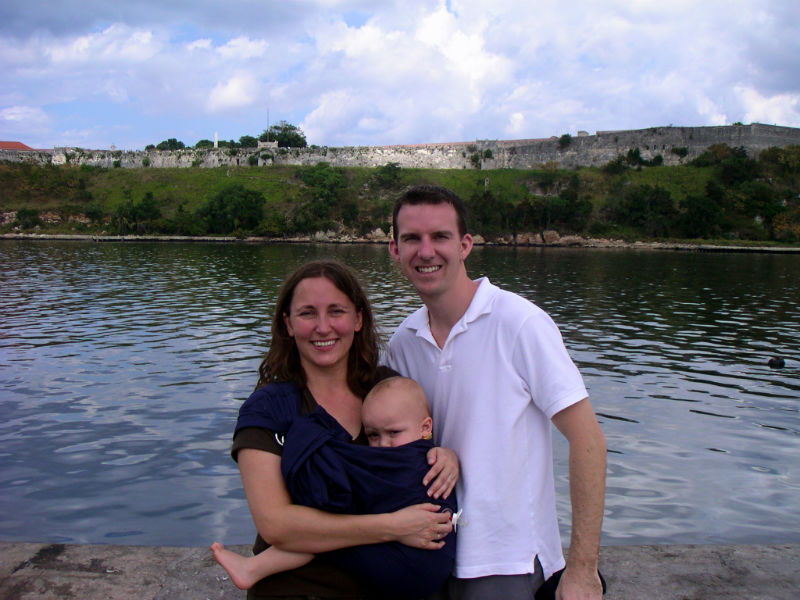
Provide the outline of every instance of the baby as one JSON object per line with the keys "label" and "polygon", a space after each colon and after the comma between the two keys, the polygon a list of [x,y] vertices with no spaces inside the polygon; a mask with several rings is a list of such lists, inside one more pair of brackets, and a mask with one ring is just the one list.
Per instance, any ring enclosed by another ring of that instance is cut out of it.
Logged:
{"label": "baby", "polygon": [[[423,390],[415,381],[402,377],[391,377],[378,383],[364,399],[361,414],[365,432],[370,447],[383,448],[392,448],[431,438],[432,422]],[[263,578],[276,573],[301,567],[313,559],[314,554],[291,552],[272,547],[252,557],[246,557],[225,549],[223,545],[215,542],[211,547],[214,557],[229,575],[236,586],[241,589],[248,589]],[[355,547],[348,566],[362,573],[365,565],[359,565],[359,550]],[[394,561],[397,570],[401,570],[403,561]],[[401,552],[413,552],[410,548],[404,547]],[[446,509],[454,510],[455,506],[452,502]],[[423,495],[420,502],[431,501]],[[448,548],[448,554],[452,554],[453,548]],[[412,561],[419,562],[415,554]],[[345,549],[336,552],[349,552]]]}

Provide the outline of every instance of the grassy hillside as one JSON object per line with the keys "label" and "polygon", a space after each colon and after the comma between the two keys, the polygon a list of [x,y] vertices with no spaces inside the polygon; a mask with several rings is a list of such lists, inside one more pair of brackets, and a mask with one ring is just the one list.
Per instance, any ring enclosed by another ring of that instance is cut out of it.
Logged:
{"label": "grassy hillside", "polygon": [[490,238],[555,228],[562,233],[623,236],[631,238],[707,238],[800,241],[800,147],[766,150],[756,162],[740,150],[718,145],[687,166],[647,166],[635,157],[620,157],[604,168],[520,170],[460,170],[402,169],[392,164],[377,168],[333,168],[323,162],[314,167],[258,167],[105,169],[92,167],[40,166],[0,163],[0,212],[18,214],[0,225],[0,231],[47,230],[57,232],[158,233],[206,234],[239,232],[272,235],[307,233],[323,229],[363,233],[378,227],[387,228],[393,199],[407,186],[422,183],[441,185],[453,190],[467,202],[474,231]]}

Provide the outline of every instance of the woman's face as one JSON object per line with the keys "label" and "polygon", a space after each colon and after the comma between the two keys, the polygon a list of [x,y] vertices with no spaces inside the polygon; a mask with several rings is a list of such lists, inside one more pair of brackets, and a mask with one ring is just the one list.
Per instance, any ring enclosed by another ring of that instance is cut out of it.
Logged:
{"label": "woman's face", "polygon": [[362,317],[348,297],[328,279],[324,277],[315,277],[301,280],[294,291],[288,314],[284,314],[284,319],[289,335],[294,338],[299,353],[302,366],[308,377],[314,369],[346,368],[348,356],[356,332],[360,330],[362,325]]}

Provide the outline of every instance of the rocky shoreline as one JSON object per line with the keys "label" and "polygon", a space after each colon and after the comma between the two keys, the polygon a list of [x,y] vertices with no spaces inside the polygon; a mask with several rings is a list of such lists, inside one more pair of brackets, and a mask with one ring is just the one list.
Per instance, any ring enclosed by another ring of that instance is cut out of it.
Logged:
{"label": "rocky shoreline", "polygon": [[[213,559],[207,548],[0,542],[0,597],[19,600],[58,600],[69,599],[96,600],[136,598],[142,600],[202,599],[241,600],[245,594],[236,588]],[[600,553],[600,567],[610,587],[605,600],[635,600],[643,597],[652,600],[700,599],[707,600],[795,600],[800,588],[800,571],[796,568],[800,557],[800,544],[779,544],[760,546],[708,545],[602,546]],[[236,551],[249,554],[249,546],[231,546]]]}
{"label": "rocky shoreline", "polygon": [[[630,242],[625,240],[576,236],[560,236],[556,231],[547,231],[542,234],[521,234],[513,238],[502,238],[488,241],[478,234],[473,237],[476,246],[499,246],[559,248],[627,249],[662,250],[704,252],[740,252],[800,254],[800,246],[750,246],[662,241],[638,241]],[[387,244],[390,238],[379,229],[364,236],[343,235],[332,232],[319,232],[307,236],[261,237],[150,235],[120,235],[36,233],[0,233],[0,239],[11,240],[36,240],[114,242],[151,242],[264,243],[268,244],[283,243],[375,244]]]}

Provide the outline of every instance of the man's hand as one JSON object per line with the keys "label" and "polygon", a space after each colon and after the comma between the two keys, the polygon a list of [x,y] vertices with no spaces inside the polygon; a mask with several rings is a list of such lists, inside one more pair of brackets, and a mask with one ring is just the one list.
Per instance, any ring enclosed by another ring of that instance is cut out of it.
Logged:
{"label": "man's hand", "polygon": [[435,499],[447,499],[451,493],[459,477],[459,466],[458,459],[454,451],[450,449],[441,447],[435,447],[427,452],[427,460],[431,468],[424,477],[422,482],[424,486],[430,486],[427,492],[428,496]]}
{"label": "man's hand", "polygon": [[564,572],[560,580],[556,593],[556,600],[600,600],[603,594],[602,589],[602,585],[596,569],[580,569],[567,567]]}

